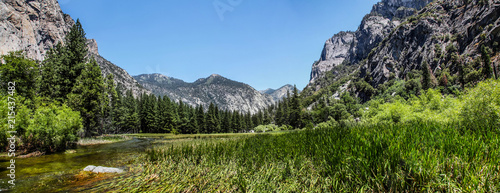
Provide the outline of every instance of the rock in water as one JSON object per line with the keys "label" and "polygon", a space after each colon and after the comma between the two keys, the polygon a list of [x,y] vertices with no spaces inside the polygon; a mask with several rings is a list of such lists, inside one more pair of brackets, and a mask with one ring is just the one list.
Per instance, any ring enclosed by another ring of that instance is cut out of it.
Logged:
{"label": "rock in water", "polygon": [[96,173],[123,173],[124,171],[122,169],[109,167],[97,166],[90,165],[86,167],[82,170]]}

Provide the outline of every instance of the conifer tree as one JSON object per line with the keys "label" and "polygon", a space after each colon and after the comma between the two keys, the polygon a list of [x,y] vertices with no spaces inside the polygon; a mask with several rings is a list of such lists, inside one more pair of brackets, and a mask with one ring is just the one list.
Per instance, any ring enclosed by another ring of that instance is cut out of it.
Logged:
{"label": "conifer tree", "polygon": [[204,110],[202,105],[200,105],[197,107],[196,114],[196,118],[198,126],[198,131],[197,129],[196,133],[207,133],[206,127],[205,116]]}
{"label": "conifer tree", "polygon": [[122,127],[123,128],[125,132],[129,132],[138,133],[138,129],[140,129],[140,121],[138,105],[138,100],[134,98],[134,97],[131,90],[126,91],[126,95],[123,100],[122,105],[124,107],[125,111],[124,115],[125,117],[124,123]]}
{"label": "conifer tree", "polygon": [[422,76],[423,76],[422,83],[422,87],[425,91],[426,90],[432,87],[431,76],[430,68],[427,62],[425,60],[422,65],[422,72],[423,72]]}
{"label": "conifer tree", "polygon": [[168,121],[168,106],[170,102],[170,98],[169,100],[167,96],[160,97],[162,96],[158,97],[158,115],[159,113],[158,124],[159,132],[163,133],[164,132],[168,132],[169,130],[167,123]]}
{"label": "conifer tree", "polygon": [[62,102],[66,99],[67,95],[72,91],[76,83],[76,79],[82,74],[82,71],[85,67],[86,60],[85,58],[88,51],[85,34],[82,25],[78,19],[72,27],[70,31],[66,36],[64,45],[59,43],[55,48],[48,52],[47,57],[42,67],[42,75],[40,89],[42,95],[51,97]]}
{"label": "conifer tree", "polygon": [[209,108],[207,114],[206,121],[207,119],[206,126],[207,124],[208,133],[218,132],[220,129],[220,125],[217,123],[219,122],[216,108],[214,104],[212,103],[210,103]]}
{"label": "conifer tree", "polygon": [[177,130],[180,133],[187,133],[188,131],[188,124],[189,120],[188,113],[186,110],[185,104],[180,100],[179,103],[178,110],[177,110],[179,117],[178,119]]}
{"label": "conifer tree", "polygon": [[120,99],[115,87],[113,74],[107,74],[105,82],[105,90],[102,96],[102,102],[101,106],[102,106],[101,110],[103,115],[102,121],[105,129],[105,133],[116,133],[118,128],[116,123],[122,114],[120,107],[121,102],[119,101]]}
{"label": "conifer tree", "polygon": [[293,91],[293,95],[290,101],[290,108],[289,112],[290,122],[291,126],[295,128],[301,128],[302,126],[302,109],[298,92],[298,90],[295,85]]}
{"label": "conifer tree", "polygon": [[103,127],[97,120],[102,117],[101,105],[102,101],[102,96],[104,93],[104,84],[100,68],[99,67],[95,60],[93,60],[85,65],[85,69],[75,82],[75,86],[72,91],[68,96],[68,102],[71,107],[76,110],[80,112],[82,117],[85,132],[85,136],[88,136],[101,134],[98,129]]}
{"label": "conifer tree", "polygon": [[483,45],[481,47],[481,56],[483,60],[483,66],[484,64],[482,71],[486,79],[491,78],[492,76],[493,70],[491,66],[491,58],[490,54],[491,50],[487,47]]}
{"label": "conifer tree", "polygon": [[193,134],[197,132],[198,126],[196,115],[196,109],[191,107],[187,110],[189,110],[189,116],[188,127],[189,129],[188,133]]}

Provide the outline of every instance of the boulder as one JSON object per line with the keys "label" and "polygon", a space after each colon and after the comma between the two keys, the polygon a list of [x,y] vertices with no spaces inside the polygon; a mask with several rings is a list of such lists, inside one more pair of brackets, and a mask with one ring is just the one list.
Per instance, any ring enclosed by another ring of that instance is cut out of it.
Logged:
{"label": "boulder", "polygon": [[96,173],[123,173],[124,171],[122,169],[110,167],[96,166],[90,165],[86,167],[82,170]]}

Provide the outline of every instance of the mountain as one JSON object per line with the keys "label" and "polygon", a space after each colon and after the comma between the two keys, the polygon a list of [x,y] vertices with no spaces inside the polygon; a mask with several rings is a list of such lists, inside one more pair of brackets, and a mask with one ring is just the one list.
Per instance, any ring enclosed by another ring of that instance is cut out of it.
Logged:
{"label": "mountain", "polygon": [[[356,32],[341,32],[326,41],[320,59],[313,64],[310,82],[303,92],[304,97],[309,97],[308,104],[312,104],[323,95],[329,93],[328,97],[332,97],[331,93],[347,91],[353,92],[363,100],[368,100],[370,95],[382,92],[398,80],[404,80],[409,82],[403,85],[405,89],[417,88],[423,85],[423,80],[419,78],[425,72],[430,73],[431,84],[443,88],[456,87],[463,87],[481,80],[493,74],[497,74],[497,66],[500,61],[500,39],[500,2],[488,0],[384,0],[374,5],[370,14],[364,17]],[[494,71],[488,75],[484,75],[489,71]]]}
{"label": "mountain", "polygon": [[[1,0],[0,5],[0,33],[0,54],[3,55],[13,51],[23,50],[27,57],[39,61],[43,61],[45,57],[46,52],[52,48],[58,43],[64,41],[65,35],[69,32],[71,27],[75,22],[70,16],[62,12],[57,0]],[[97,42],[94,39],[88,39],[89,57],[94,57],[98,63],[104,75],[112,73],[119,89],[124,93],[128,89],[132,90],[135,96],[143,92],[151,92],[141,87],[126,71],[119,67],[108,61],[98,54]]]}
{"label": "mountain", "polygon": [[[387,81],[392,74],[399,78],[404,78],[413,70],[423,69],[420,64],[425,62],[429,64],[432,76],[437,77],[440,72],[445,71],[449,74],[447,79],[458,78],[461,70],[464,70],[476,60],[480,60],[483,55],[481,48],[483,46],[492,49],[491,59],[493,64],[497,64],[500,59],[498,54],[500,33],[500,1],[468,1],[452,0],[450,1],[435,1],[400,25],[381,42],[367,58],[367,63],[361,67],[362,74],[369,72],[373,80],[372,85],[377,86]],[[474,74],[464,71],[462,75],[467,79],[473,79]]]}
{"label": "mountain", "polygon": [[246,84],[228,79],[219,75],[214,74],[206,78],[199,79],[192,83],[188,83],[178,79],[173,78],[160,74],[144,74],[133,77],[147,89],[152,90],[155,95],[162,96],[167,96],[171,99],[184,102],[185,103],[193,106],[202,105],[207,109],[210,103],[218,105],[221,109],[225,109],[233,111],[256,113],[260,110],[274,103],[274,102],[271,96],[262,94],[250,86]]}
{"label": "mountain", "polygon": [[433,0],[383,0],[372,7],[371,13],[365,16],[357,30],[354,32],[340,32],[336,34],[331,38],[326,41],[319,60],[315,62],[312,67],[310,81],[308,85],[309,89],[316,91],[327,86],[328,83],[319,79],[327,77],[327,73],[338,74],[343,74],[347,73],[334,68],[342,64],[356,64],[366,58],[373,48],[379,44],[393,29],[399,25],[408,17],[414,14]]}
{"label": "mountain", "polygon": [[288,84],[276,89],[272,89],[270,88],[259,92],[262,94],[265,94],[270,95],[273,99],[275,101],[279,101],[283,99],[283,98],[287,96],[287,92],[288,93],[292,94],[293,92],[294,86]]}

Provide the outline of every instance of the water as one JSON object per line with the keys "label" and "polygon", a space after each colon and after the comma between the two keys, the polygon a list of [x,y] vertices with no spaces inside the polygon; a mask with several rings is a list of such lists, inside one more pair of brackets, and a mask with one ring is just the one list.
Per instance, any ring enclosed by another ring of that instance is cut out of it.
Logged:
{"label": "water", "polygon": [[0,157],[0,188],[2,191],[25,192],[30,192],[34,189],[41,191],[60,192],[65,192],[70,191],[68,179],[82,171],[84,167],[90,165],[121,168],[127,170],[126,165],[153,144],[153,138],[133,138],[133,139],[121,142],[107,144],[84,146],[78,146],[74,153],[56,153],[39,157],[25,158],[15,158],[15,186],[13,190],[9,188],[8,180],[11,178],[6,175],[11,172],[7,168],[10,164],[10,157]]}

